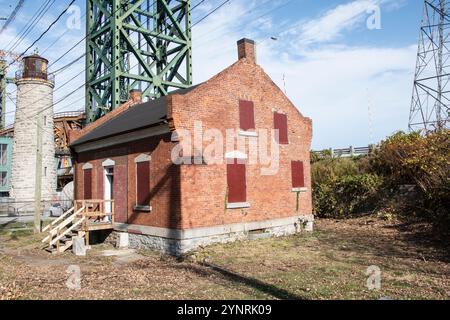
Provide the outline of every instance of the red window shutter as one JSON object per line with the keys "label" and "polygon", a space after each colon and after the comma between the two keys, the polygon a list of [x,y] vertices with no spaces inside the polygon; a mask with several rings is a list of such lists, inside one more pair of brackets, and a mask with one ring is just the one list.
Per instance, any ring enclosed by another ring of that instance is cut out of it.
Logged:
{"label": "red window shutter", "polygon": [[88,169],[84,170],[84,200],[91,200],[92,198],[92,169]]}
{"label": "red window shutter", "polygon": [[232,164],[227,164],[227,170],[228,194],[228,203],[238,203],[247,201],[246,188],[246,164],[239,164],[236,158]]}
{"label": "red window shutter", "polygon": [[288,136],[287,119],[287,115],[275,112],[274,115],[274,128],[275,130],[279,130],[279,136],[278,143],[281,144],[288,144]]}
{"label": "red window shutter", "polygon": [[292,161],[291,169],[292,171],[292,184],[293,188],[303,188],[305,187],[304,170],[304,166],[303,162],[299,161]]}
{"label": "red window shutter", "polygon": [[255,129],[254,108],[254,106],[253,102],[240,100],[239,102],[240,122],[240,129],[244,131],[253,130]]}
{"label": "red window shutter", "polygon": [[137,181],[136,188],[137,188],[136,192],[137,196],[137,205],[142,206],[148,206],[150,202],[149,196],[150,194],[150,164],[147,160],[146,162],[141,162],[137,163],[136,177]]}

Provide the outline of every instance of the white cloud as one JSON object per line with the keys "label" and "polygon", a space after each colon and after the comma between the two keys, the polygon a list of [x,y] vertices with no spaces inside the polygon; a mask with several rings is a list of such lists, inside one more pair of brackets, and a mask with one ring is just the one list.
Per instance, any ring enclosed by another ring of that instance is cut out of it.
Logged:
{"label": "white cloud", "polygon": [[[369,136],[369,103],[372,111],[374,138],[375,142],[400,129],[406,129],[408,116],[416,53],[416,45],[397,48],[383,47],[349,47],[339,42],[342,31],[358,27],[358,23],[365,23],[366,8],[375,1],[353,1],[348,6],[342,5],[326,12],[319,20],[325,31],[319,30],[318,35],[313,37],[313,27],[302,29],[315,41],[329,41],[335,44],[325,44],[309,49],[305,45],[302,51],[293,51],[289,43],[298,36],[309,38],[302,32],[281,41],[264,41],[258,47],[258,55],[259,63],[279,86],[283,88],[283,74],[285,74],[288,96],[305,116],[312,117],[314,124],[313,148],[344,147],[351,144],[363,146],[371,142]],[[234,7],[222,11],[222,18],[216,16],[215,21],[202,23],[194,31],[194,77],[196,83],[206,80],[236,60],[236,40],[246,36],[245,32],[235,29],[231,26],[240,24],[240,13],[245,9]],[[221,25],[226,22],[230,27],[214,37],[209,38],[207,44],[196,40],[195,35],[210,31],[213,25]],[[312,26],[312,22],[317,20],[306,21],[306,26]]]}
{"label": "white cloud", "polygon": [[416,51],[416,45],[402,48],[348,47],[328,47],[308,52],[302,60],[293,60],[288,57],[278,60],[271,54],[272,50],[268,46],[259,51],[261,64],[279,86],[283,87],[282,76],[286,74],[287,91],[288,95],[303,114],[313,119],[314,125],[314,148],[343,147],[352,144],[361,146],[369,143],[369,115],[368,108],[370,103],[372,109],[374,137],[375,142],[400,129],[406,129],[412,85]]}
{"label": "white cloud", "polygon": [[[349,32],[365,24],[366,6],[379,0],[354,0],[331,9],[309,20],[296,21],[295,31],[279,41],[264,41],[258,47],[258,55],[259,63],[279,86],[283,87],[283,74],[286,74],[286,85],[288,96],[305,116],[312,117],[314,124],[313,148],[344,147],[351,144],[361,146],[369,143],[368,114],[369,99],[372,105],[374,134],[376,141],[397,130],[406,128],[407,123],[415,62],[416,44],[399,48],[366,46],[351,47],[345,44],[345,32]],[[273,16],[268,16],[263,19],[254,19],[270,8],[257,9],[258,1],[236,0],[225,6],[193,29],[193,58],[194,82],[198,83],[208,79],[236,61],[237,57],[236,41],[243,37],[252,37],[257,38],[263,34],[275,35],[274,30],[286,21],[276,21]],[[72,31],[46,54],[50,61],[55,61],[60,52],[64,52],[84,36],[84,31]],[[76,110],[83,106],[83,90],[79,90],[70,98],[58,105],[55,109]],[[78,64],[57,77],[57,87],[84,69],[83,58]],[[72,84],[55,92],[55,101],[83,83],[85,77],[81,75]],[[213,9],[217,4],[208,2],[196,9],[193,21]],[[83,52],[85,45],[80,45],[73,53],[57,64],[53,70],[63,65]],[[389,9],[393,10],[404,4],[405,0],[380,0],[382,4],[390,4]],[[10,30],[5,34],[0,35],[0,42],[4,43],[15,35],[14,30]],[[303,44],[302,50],[294,50],[289,44],[293,42]],[[43,44],[49,45],[54,38],[50,36]],[[316,45],[308,47],[304,45],[308,41]],[[12,119],[13,114],[7,117],[9,123]],[[56,29],[55,36],[63,30]],[[278,4],[271,4],[273,8]]]}
{"label": "white cloud", "polygon": [[366,11],[379,3],[379,0],[358,0],[346,4],[340,5],[328,11],[323,15],[318,18],[301,23],[298,28],[295,28],[287,33],[298,34],[297,40],[303,45],[307,45],[313,43],[328,42],[340,37],[343,31],[353,28],[363,20],[366,15]]}

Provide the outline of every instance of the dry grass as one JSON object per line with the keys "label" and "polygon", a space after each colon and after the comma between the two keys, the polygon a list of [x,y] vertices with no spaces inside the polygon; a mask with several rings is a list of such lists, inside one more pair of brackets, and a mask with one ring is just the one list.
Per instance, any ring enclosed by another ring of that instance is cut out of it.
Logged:
{"label": "dry grass", "polygon": [[[321,220],[317,222],[315,232],[285,238],[240,242],[205,248],[181,261],[148,250],[120,257],[104,257],[101,252],[111,248],[105,245],[94,246],[86,258],[78,258],[69,253],[58,256],[52,256],[39,249],[35,236],[23,232],[13,235],[3,232],[0,236],[0,299],[378,299],[384,297],[395,299],[448,299],[450,295],[450,270],[446,253],[424,238],[417,238],[417,228],[410,229],[395,222],[386,222],[373,217],[343,221]],[[366,269],[372,265],[380,266],[382,273],[382,287],[380,291],[369,291],[366,287]],[[80,265],[82,275],[81,290],[71,290],[65,285],[69,276],[66,272],[69,265]]]}

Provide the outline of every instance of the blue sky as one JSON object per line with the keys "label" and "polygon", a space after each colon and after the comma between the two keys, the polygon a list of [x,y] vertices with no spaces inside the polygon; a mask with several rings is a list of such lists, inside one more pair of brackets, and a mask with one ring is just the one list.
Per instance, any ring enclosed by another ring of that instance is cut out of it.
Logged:
{"label": "blue sky", "polygon": [[[286,90],[289,97],[304,115],[312,118],[314,127],[313,148],[317,149],[333,147],[362,146],[379,141],[397,130],[406,130],[407,126],[423,2],[418,0],[233,0],[193,28],[194,83],[206,80],[232,63],[236,60],[236,41],[243,37],[254,38],[258,44],[258,62],[281,88]],[[52,62],[73,45],[84,37],[84,0],[76,0],[81,16],[80,29],[68,29],[67,25],[77,16],[77,9],[73,10],[60,21],[37,45],[41,53]],[[15,20],[0,36],[0,49],[8,48],[36,11],[46,1],[42,0],[27,0]],[[38,24],[15,50],[20,53],[37,38],[70,1],[66,0],[57,0]],[[69,86],[57,88],[62,84],[85,69],[83,59],[56,77],[55,101],[83,83],[85,75],[78,76]],[[56,112],[83,109],[84,90],[80,90],[54,107]],[[206,0],[192,12],[194,23],[224,0]],[[55,70],[84,53],[84,42],[50,68]],[[0,16],[8,16],[18,1],[0,0]],[[367,23],[378,11],[382,29],[369,29]],[[14,104],[7,103],[7,123],[14,122]],[[14,97],[15,86],[9,85],[8,92]],[[194,6],[201,0],[192,0]],[[273,35],[278,41],[270,40]],[[12,66],[10,76],[15,71]],[[55,42],[64,33],[63,38]]]}

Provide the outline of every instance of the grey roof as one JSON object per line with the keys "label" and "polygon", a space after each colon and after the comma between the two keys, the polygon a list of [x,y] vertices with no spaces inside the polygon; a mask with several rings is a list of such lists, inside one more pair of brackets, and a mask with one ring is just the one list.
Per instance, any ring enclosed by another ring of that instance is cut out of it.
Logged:
{"label": "grey roof", "polygon": [[[166,120],[167,116],[167,97],[161,97],[161,98],[137,105],[133,106],[127,110],[102,124],[73,142],[70,146],[77,146],[89,142],[121,134],[126,133],[160,124]],[[198,86],[192,86],[192,87],[175,91],[170,94],[186,94]]]}

